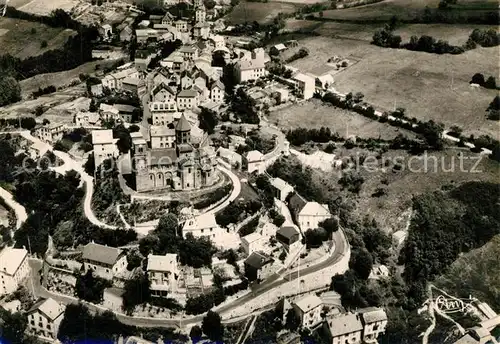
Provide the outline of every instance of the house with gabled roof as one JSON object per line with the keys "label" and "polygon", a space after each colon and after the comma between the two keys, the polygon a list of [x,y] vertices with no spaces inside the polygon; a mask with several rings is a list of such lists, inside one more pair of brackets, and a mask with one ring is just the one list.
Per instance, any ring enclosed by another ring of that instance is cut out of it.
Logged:
{"label": "house with gabled roof", "polygon": [[300,227],[303,232],[309,229],[314,229],[319,227],[319,223],[331,217],[331,214],[328,209],[328,205],[315,202],[307,202],[305,206],[302,208],[298,214],[298,222]]}
{"label": "house with gabled roof", "polygon": [[166,297],[169,293],[177,291],[177,280],[179,276],[178,263],[177,265],[178,258],[177,254],[155,255],[149,253],[147,264],[147,272],[150,283],[151,296]]}
{"label": "house with gabled roof", "polygon": [[59,327],[64,317],[65,306],[50,298],[41,298],[26,312],[28,322],[27,327],[28,332],[43,339],[51,342],[57,339]]}
{"label": "house with gabled roof", "polygon": [[320,324],[323,320],[321,316],[323,305],[321,300],[318,296],[314,295],[307,295],[301,298],[293,303],[293,308],[299,320],[301,327],[310,329]]}
{"label": "house with gabled roof", "polygon": [[84,268],[86,272],[90,269],[98,276],[105,279],[112,280],[114,276],[126,269],[127,263],[126,255],[121,249],[93,243],[88,244],[84,247],[82,256]]}
{"label": "house with gabled roof", "polygon": [[282,201],[285,201],[289,194],[290,194],[294,192],[294,187],[287,183],[287,182],[280,178],[270,178],[270,183],[273,188],[275,193],[275,197]]}
{"label": "house with gabled roof", "polygon": [[192,89],[185,89],[183,90],[177,94],[177,106],[179,110],[192,109],[198,106],[199,106],[199,97],[198,92]]}
{"label": "house with gabled roof", "polygon": [[274,259],[270,256],[261,251],[256,251],[251,253],[249,257],[244,261],[245,273],[245,277],[250,281],[261,281],[268,277],[278,270],[278,267]]}
{"label": "house with gabled roof", "polygon": [[224,101],[225,91],[225,87],[223,83],[219,80],[216,80],[211,84],[210,89],[210,99],[214,102],[219,103]]}
{"label": "house with gabled roof", "polygon": [[294,225],[290,224],[286,224],[281,227],[280,228],[276,233],[276,237],[277,241],[281,243],[289,252],[291,247],[300,243],[300,233]]}
{"label": "house with gabled roof", "polygon": [[254,172],[258,174],[260,174],[264,173],[265,169],[265,164],[264,155],[260,152],[256,150],[255,150],[248,152],[246,157],[247,161],[247,169],[250,174]]}
{"label": "house with gabled roof", "polygon": [[28,263],[28,253],[26,249],[22,248],[17,248],[5,247],[0,252],[0,296],[14,292],[30,274],[30,267]]}

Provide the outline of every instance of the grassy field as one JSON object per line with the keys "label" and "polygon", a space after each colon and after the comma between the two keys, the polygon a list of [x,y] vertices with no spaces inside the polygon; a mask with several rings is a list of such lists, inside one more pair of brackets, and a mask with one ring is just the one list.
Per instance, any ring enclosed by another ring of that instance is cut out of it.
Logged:
{"label": "grassy field", "polygon": [[290,106],[279,110],[271,112],[268,116],[269,120],[274,123],[279,127],[285,129],[291,129],[299,127],[314,128],[327,127],[345,137],[353,135],[366,138],[375,138],[379,137],[386,138],[395,138],[400,132],[413,138],[414,134],[403,129],[392,127],[366,118],[356,113],[326,105],[317,100],[313,100],[308,102]]}
{"label": "grassy field", "polygon": [[[56,49],[64,45],[68,38],[76,33],[72,30],[59,28],[53,28],[43,24],[23,20],[8,18],[0,18],[0,47],[2,47],[0,54],[9,53],[15,56],[23,59],[32,56],[36,56],[50,50]],[[47,47],[41,48],[42,41],[47,41]]]}
{"label": "grassy field", "polygon": [[294,13],[297,9],[297,5],[292,3],[272,2],[263,3],[255,2],[247,2],[241,1],[225,18],[227,22],[232,25],[256,21],[262,24],[268,23],[281,12],[282,13]]}
{"label": "grassy field", "polygon": [[[309,73],[327,72],[326,63],[328,59],[335,55],[351,60],[350,66],[334,75],[335,82],[334,87],[340,92],[363,92],[366,100],[382,110],[390,110],[395,107],[405,107],[409,116],[424,120],[432,119],[443,123],[447,126],[460,125],[467,134],[487,134],[499,137],[499,123],[487,119],[485,110],[498,92],[494,90],[470,88],[469,82],[473,74],[479,72],[488,76],[492,75],[499,79],[500,75],[498,65],[499,47],[487,48],[478,48],[459,55],[441,55],[397,49],[381,48],[370,44],[371,37],[377,25],[363,26],[350,23],[327,23],[314,31],[324,36],[306,37],[306,35],[295,35],[300,47],[307,47],[311,53],[308,57],[291,62],[292,66]],[[464,40],[475,26],[439,25],[406,25],[397,31],[404,37],[423,34],[430,34],[439,39],[444,39],[456,44]]]}
{"label": "grassy field", "polygon": [[13,0],[9,2],[9,5],[15,7],[16,9],[35,14],[46,15],[57,9],[62,9],[69,12],[78,4],[78,1],[72,0]]}
{"label": "grassy field", "polygon": [[[347,190],[341,190],[338,181],[343,172],[335,169],[331,172],[314,171],[313,176],[316,185],[320,185],[330,198],[339,196],[352,199],[356,206],[353,212],[361,219],[368,215],[376,220],[384,231],[389,233],[406,228],[413,197],[423,193],[437,190],[445,186],[451,185],[456,186],[461,183],[471,181],[484,181],[497,182],[500,171],[498,163],[491,160],[486,157],[482,157],[476,169],[481,173],[471,173],[471,169],[477,161],[478,155],[462,149],[451,149],[441,152],[428,152],[426,160],[423,156],[413,156],[401,150],[395,151],[393,150],[383,154],[383,160],[377,160],[376,164],[371,161],[357,169],[350,169],[364,178],[359,194],[355,195]],[[353,162],[361,156],[377,155],[376,153],[358,149],[337,148],[334,152],[337,158]],[[463,160],[463,170],[460,169],[459,152],[463,153],[467,158]],[[374,193],[379,189],[385,189],[385,194],[380,197],[375,197]],[[398,171],[393,169],[395,163],[400,163],[404,167]]]}
{"label": "grassy field", "polygon": [[481,301],[486,302],[496,311],[500,310],[500,266],[497,259],[500,255],[500,235],[496,235],[492,240],[482,247],[471,251],[458,258],[451,266],[448,272],[436,280],[435,284],[458,297],[467,297],[470,295],[477,298]]}
{"label": "grassy field", "polygon": [[[440,0],[387,0],[381,2],[352,8],[344,9],[330,10],[324,11],[324,18],[335,20],[348,21],[378,21],[389,20],[392,16],[396,16],[401,19],[408,20],[422,14],[426,6],[432,9],[437,8]],[[494,0],[460,0],[458,5],[451,10],[461,13],[469,13],[472,15],[482,12],[494,10],[498,9],[498,2]]]}

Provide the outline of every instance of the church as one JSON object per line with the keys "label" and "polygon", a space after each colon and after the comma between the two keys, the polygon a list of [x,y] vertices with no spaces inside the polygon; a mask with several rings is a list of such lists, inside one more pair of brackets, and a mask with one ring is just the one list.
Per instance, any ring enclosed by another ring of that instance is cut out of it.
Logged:
{"label": "church", "polygon": [[192,142],[191,135],[192,126],[182,113],[179,119],[172,123],[171,127],[163,125],[150,127],[150,146],[142,135],[132,136],[132,165],[136,188],[138,192],[166,189],[175,190],[195,190],[214,185],[218,181],[217,164],[213,147],[209,146],[207,136],[199,142]]}

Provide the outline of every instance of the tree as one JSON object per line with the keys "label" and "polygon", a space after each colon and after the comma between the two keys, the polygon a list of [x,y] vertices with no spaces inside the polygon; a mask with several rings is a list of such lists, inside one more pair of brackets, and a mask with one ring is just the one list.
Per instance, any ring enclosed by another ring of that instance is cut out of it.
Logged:
{"label": "tree", "polygon": [[470,82],[472,84],[477,84],[481,86],[483,86],[485,84],[485,80],[484,75],[480,73],[475,73],[477,74],[474,74]]}
{"label": "tree", "polygon": [[135,306],[149,301],[151,297],[150,290],[150,282],[147,275],[143,273],[137,273],[134,277],[126,281],[124,286],[123,303],[123,308],[129,313],[133,310]]}
{"label": "tree", "polygon": [[496,81],[495,77],[491,76],[490,75],[484,84],[484,87],[490,89],[496,89],[497,87]]}
{"label": "tree", "polygon": [[48,45],[47,41],[43,40],[45,41],[42,41],[40,47],[43,49],[47,47]]}
{"label": "tree", "polygon": [[16,313],[11,313],[3,309],[0,309],[0,317],[3,321],[2,326],[2,333],[0,333],[2,339],[6,341],[6,343],[24,343],[25,335],[25,331],[27,327],[28,322],[26,316],[18,312]]}
{"label": "tree", "polygon": [[118,138],[117,145],[119,152],[123,154],[128,153],[132,145],[132,141],[129,130],[122,124],[121,124],[114,128],[113,129],[113,136],[114,138]]}
{"label": "tree", "polygon": [[283,215],[279,214],[275,216],[273,220],[273,224],[277,226],[277,227],[281,227],[285,221],[285,217]]}
{"label": "tree", "polygon": [[224,327],[221,322],[221,318],[219,314],[210,310],[207,314],[203,319],[202,324],[202,329],[205,334],[213,341],[219,342],[222,341],[224,332]]}
{"label": "tree", "polygon": [[202,107],[200,114],[198,115],[198,119],[200,124],[199,127],[203,130],[209,134],[213,134],[214,133],[214,129],[218,123],[217,113],[215,111]]}
{"label": "tree", "polygon": [[110,282],[106,280],[93,275],[92,269],[90,269],[83,275],[78,275],[76,279],[75,290],[77,297],[81,299],[94,303],[100,303],[102,299],[104,289],[111,286]]}
{"label": "tree", "polygon": [[193,343],[196,343],[201,340],[203,333],[201,328],[197,325],[196,325],[192,327],[189,335]]}
{"label": "tree", "polygon": [[217,4],[216,1],[212,0],[204,0],[204,4],[207,10],[209,10],[213,9],[216,5]]}
{"label": "tree", "polygon": [[371,254],[365,249],[360,249],[353,252],[354,256],[354,262],[352,263],[352,267],[356,273],[359,277],[366,280],[369,276],[371,272],[373,265],[373,259]]}
{"label": "tree", "polygon": [[0,78],[0,106],[4,106],[21,100],[21,88],[19,83],[12,77],[8,76]]}
{"label": "tree", "polygon": [[337,218],[336,217],[332,217],[330,218],[325,220],[319,223],[319,226],[326,230],[329,233],[330,237],[332,233],[337,231],[339,228],[339,222]]}
{"label": "tree", "polygon": [[292,308],[290,308],[287,313],[286,316],[285,323],[286,321],[286,327],[289,331],[293,331],[294,332],[298,330],[300,326],[300,321],[294,309]]}
{"label": "tree", "polygon": [[142,260],[142,258],[140,254],[135,250],[131,250],[127,255],[127,270],[130,271],[131,271],[136,268],[141,266]]}

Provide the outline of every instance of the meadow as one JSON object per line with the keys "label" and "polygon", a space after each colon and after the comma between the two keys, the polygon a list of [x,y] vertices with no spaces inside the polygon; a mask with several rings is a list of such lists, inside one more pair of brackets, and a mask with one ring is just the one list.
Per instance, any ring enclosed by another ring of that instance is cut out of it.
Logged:
{"label": "meadow", "polygon": [[[69,37],[76,34],[73,30],[60,28],[55,28],[36,22],[3,17],[0,20],[0,46],[3,48],[0,54],[9,53],[14,56],[23,59],[42,54],[47,51],[62,47],[66,42]],[[42,47],[42,41],[47,43],[47,47]]]}

